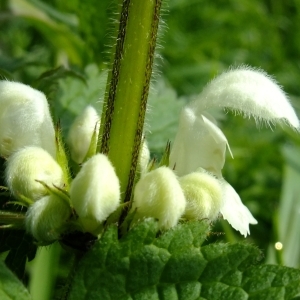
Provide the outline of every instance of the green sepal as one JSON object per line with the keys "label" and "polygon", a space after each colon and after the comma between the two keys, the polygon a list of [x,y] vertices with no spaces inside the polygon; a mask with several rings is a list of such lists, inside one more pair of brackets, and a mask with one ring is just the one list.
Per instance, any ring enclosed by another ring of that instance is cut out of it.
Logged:
{"label": "green sepal", "polygon": [[70,189],[69,188],[71,176],[69,168],[69,161],[64,145],[62,137],[62,134],[59,122],[56,126],[55,130],[56,150],[56,160],[62,169],[64,182],[66,185],[66,190]]}
{"label": "green sepal", "polygon": [[22,201],[17,203],[21,203],[22,206],[24,206],[28,207],[34,203],[35,202],[31,199],[25,196],[24,195],[17,192],[18,198]]}
{"label": "green sepal", "polygon": [[169,140],[166,145],[165,150],[161,159],[160,164],[159,162],[159,167],[163,166],[167,166],[167,167],[169,166],[169,162],[170,150],[171,144]]}
{"label": "green sepal", "polygon": [[97,123],[96,123],[91,140],[89,147],[89,148],[85,157],[83,161],[84,162],[86,161],[97,153],[98,137]]}
{"label": "green sepal", "polygon": [[70,196],[69,195],[67,191],[60,188],[54,185],[52,187],[48,185],[42,181],[38,180],[35,180],[44,186],[50,194],[54,195],[63,200],[69,205],[71,206]]}
{"label": "green sepal", "polygon": [[2,229],[9,228],[13,229],[12,228],[20,229],[24,228],[25,214],[25,213],[18,212],[2,211],[0,209],[0,224],[6,224],[4,225],[0,225],[1,230]]}

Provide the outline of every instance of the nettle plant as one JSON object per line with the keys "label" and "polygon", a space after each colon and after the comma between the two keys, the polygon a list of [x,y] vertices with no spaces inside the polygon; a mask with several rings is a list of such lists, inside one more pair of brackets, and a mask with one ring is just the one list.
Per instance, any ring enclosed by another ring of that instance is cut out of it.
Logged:
{"label": "nettle plant", "polygon": [[[244,67],[229,70],[209,83],[200,95],[182,109],[178,131],[172,143],[168,143],[160,162],[151,160],[144,128],[144,122],[158,30],[161,0],[125,0],[122,5],[114,54],[107,80],[107,87],[101,115],[90,105],[74,120],[67,137],[63,138],[59,124],[54,126],[45,94],[24,84],[10,81],[0,81],[0,153],[5,162],[3,195],[11,195],[6,205],[14,204],[15,211],[3,209],[0,214],[2,237],[8,246],[11,237],[26,244],[21,264],[23,268],[15,268],[12,257],[16,257],[16,249],[10,249],[5,263],[22,278],[26,259],[33,259],[36,246],[46,246],[58,241],[70,250],[76,252],[78,261],[67,282],[61,299],[183,299],[291,299],[300,293],[300,271],[281,266],[259,264],[262,254],[255,246],[243,243],[202,245],[210,233],[211,223],[223,218],[245,237],[250,233],[249,225],[258,223],[234,189],[222,176],[226,149],[231,153],[227,139],[207,110],[212,107],[223,107],[266,124],[282,123],[299,131],[299,121],[287,97],[274,80],[262,71]],[[30,299],[29,293],[6,267],[1,263],[0,277],[1,299]]]}

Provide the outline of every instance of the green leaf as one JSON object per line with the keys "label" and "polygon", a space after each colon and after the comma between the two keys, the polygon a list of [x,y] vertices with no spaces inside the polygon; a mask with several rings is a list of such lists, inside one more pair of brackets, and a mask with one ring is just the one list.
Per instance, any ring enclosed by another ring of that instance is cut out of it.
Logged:
{"label": "green leaf", "polygon": [[[183,98],[178,98],[174,89],[169,86],[161,79],[155,84],[153,89],[155,93],[151,93],[149,98],[148,105],[148,109],[146,117],[146,129],[149,127],[150,131],[146,133],[146,139],[150,148],[151,152],[163,153],[165,147],[168,140],[173,141],[175,137],[178,126],[179,118],[181,109],[187,101]],[[171,144],[172,147],[172,141]]]}
{"label": "green leaf", "polygon": [[27,260],[29,261],[33,259],[35,255],[37,246],[33,244],[33,240],[31,236],[26,234],[24,230],[0,230],[0,253],[2,252],[9,251],[7,256],[5,260],[6,265],[21,279],[24,275],[25,265]]}
{"label": "green leaf", "polygon": [[50,104],[53,104],[56,120],[59,119],[61,122],[63,132],[65,137],[72,122],[74,121],[75,117],[79,115],[86,106],[92,105],[100,115],[101,109],[101,101],[104,96],[107,73],[106,71],[100,72],[96,65],[92,64],[87,66],[84,71],[84,74],[86,78],[85,82],[73,76],[65,78],[59,81],[59,87],[60,93],[58,98]]}
{"label": "green leaf", "polygon": [[184,223],[158,236],[157,225],[154,220],[146,220],[130,230],[127,235],[118,240],[117,226],[110,226],[102,237],[80,262],[73,283],[70,294],[70,300],[85,299],[144,300],[142,299],[165,300],[234,299],[290,299],[300,293],[300,270],[292,269],[285,267],[269,265],[257,265],[262,258],[261,252],[255,247],[244,243],[234,244],[212,244],[201,247],[209,232],[209,224],[205,221]]}
{"label": "green leaf", "polygon": [[32,299],[28,291],[23,285],[13,274],[5,265],[1,260],[0,262],[0,299],[3,300],[28,300]]}

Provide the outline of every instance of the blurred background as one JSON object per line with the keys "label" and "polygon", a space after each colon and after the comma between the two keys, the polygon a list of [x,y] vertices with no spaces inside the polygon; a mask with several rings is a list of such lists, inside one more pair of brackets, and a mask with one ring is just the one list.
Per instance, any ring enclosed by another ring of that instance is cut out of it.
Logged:
{"label": "blurred background", "polygon": [[[200,93],[205,84],[217,75],[231,66],[247,65],[264,70],[275,78],[287,94],[300,117],[300,0],[214,0],[171,0],[164,5],[156,66],[149,104],[146,128],[146,134],[153,156],[160,156],[168,139],[173,140],[176,131],[179,112],[182,106]],[[64,1],[54,0],[0,0],[0,76],[4,79],[20,81],[45,91],[52,106],[54,117],[62,120],[63,130],[67,131],[69,124],[87,103],[92,103],[100,110],[104,91],[106,75],[106,64],[110,59],[110,48],[115,30],[115,12],[118,7],[117,0]],[[227,137],[235,159],[228,155],[223,174],[225,178],[237,191],[258,222],[250,228],[251,234],[246,241],[224,221],[217,221],[207,242],[232,241],[242,241],[255,244],[263,251],[266,262],[282,264],[299,268],[300,262],[300,136],[286,127],[257,125],[254,121],[226,112],[214,110],[213,114]]]}

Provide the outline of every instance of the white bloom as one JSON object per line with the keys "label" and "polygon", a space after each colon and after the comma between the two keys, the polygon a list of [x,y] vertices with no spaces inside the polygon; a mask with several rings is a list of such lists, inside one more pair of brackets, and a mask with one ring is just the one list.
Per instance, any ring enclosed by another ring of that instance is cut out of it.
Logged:
{"label": "white bloom", "polygon": [[67,142],[70,148],[71,156],[74,161],[78,163],[82,163],[88,151],[94,131],[95,130],[98,137],[98,133],[100,124],[100,119],[98,114],[96,110],[91,106],[87,106],[83,111],[74,121],[70,128],[68,136]]}
{"label": "white bloom", "polygon": [[38,147],[26,147],[14,153],[8,158],[5,173],[5,178],[9,189],[16,198],[19,198],[19,194],[36,201],[37,200],[48,193],[45,187],[40,183],[35,180],[41,181],[52,187],[54,185],[61,188],[64,188],[63,172],[61,168],[49,153]]}
{"label": "white bloom", "polygon": [[184,195],[176,176],[173,171],[166,167],[161,167],[144,175],[138,182],[135,187],[134,194],[134,198],[132,206],[132,211],[136,210],[135,215],[135,220],[150,217],[158,219],[158,224],[160,228],[165,229],[171,228],[177,224],[185,209],[186,203]]}
{"label": "white bloom", "polygon": [[15,151],[25,146],[37,146],[43,148],[54,157],[56,152],[54,126],[50,114],[48,103],[44,94],[28,86],[21,83],[5,81],[0,81],[0,155],[7,157],[8,156]]}
{"label": "white bloom", "polygon": [[257,222],[253,217],[250,212],[242,203],[240,198],[231,186],[223,180],[221,171],[224,166],[226,147],[230,150],[226,138],[222,132],[215,124],[213,118],[203,111],[210,107],[226,107],[243,114],[247,116],[252,116],[258,121],[264,121],[274,123],[285,123],[297,130],[299,129],[299,121],[292,107],[284,93],[275,82],[275,81],[262,72],[245,68],[243,69],[231,70],[221,75],[211,82],[203,91],[196,100],[183,109],[179,123],[179,128],[170,155],[170,168],[174,168],[179,177],[195,171],[199,168],[203,168],[217,176],[220,180],[222,189],[222,203],[220,207],[220,211],[225,219],[237,230],[239,230],[245,237],[249,231],[249,224],[256,224]]}
{"label": "white bloom", "polygon": [[72,182],[70,189],[70,198],[73,205],[85,230],[93,233],[102,222],[106,220],[109,215],[116,210],[120,202],[120,190],[119,181],[112,165],[106,156],[102,154],[97,154],[84,163],[80,171]]}
{"label": "white bloom", "polygon": [[71,215],[71,209],[69,205],[63,200],[53,195],[48,195],[37,201],[32,205],[31,205],[26,214],[25,223],[27,232],[33,235],[34,238],[41,242],[50,243],[58,239],[63,230],[63,226]]}

